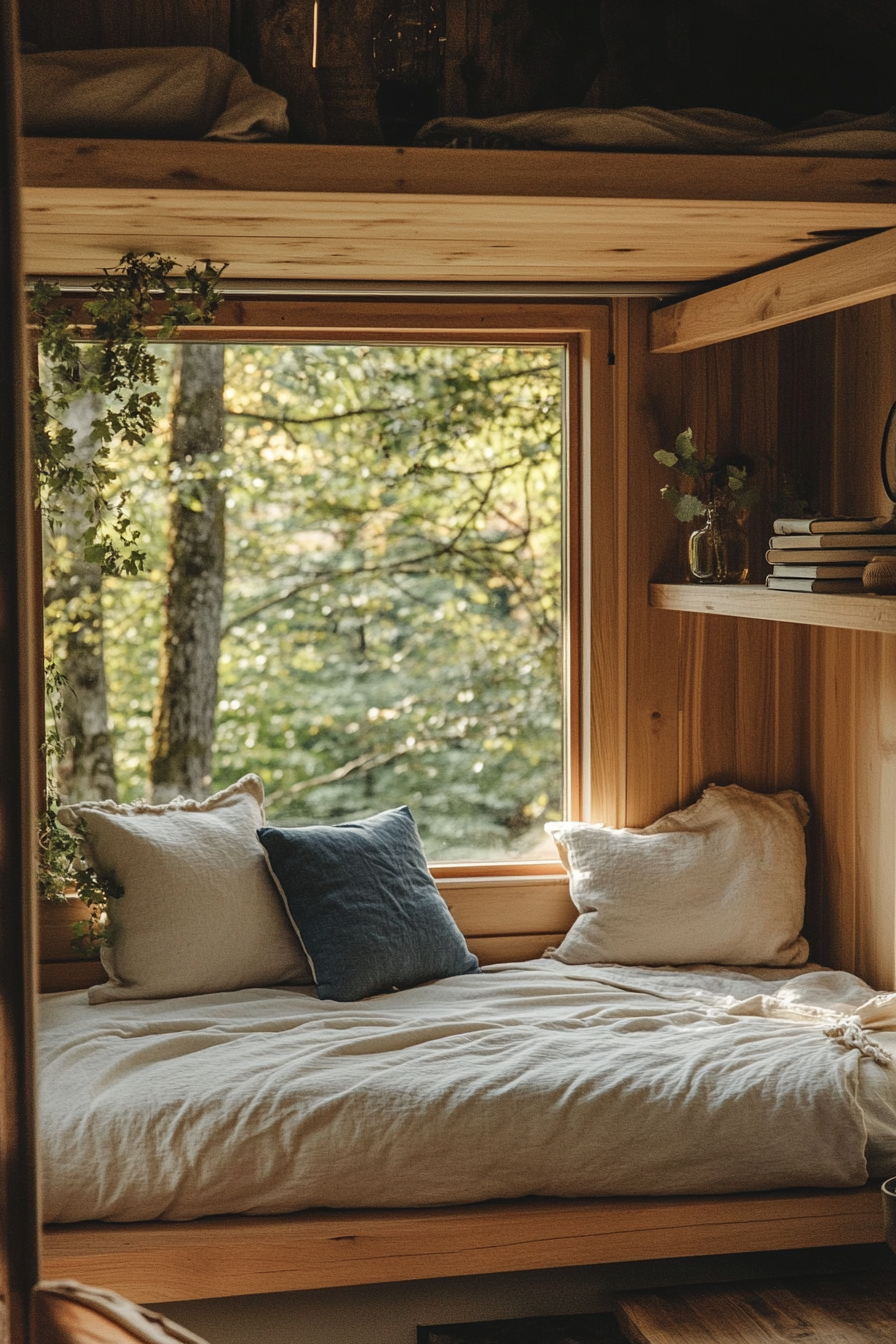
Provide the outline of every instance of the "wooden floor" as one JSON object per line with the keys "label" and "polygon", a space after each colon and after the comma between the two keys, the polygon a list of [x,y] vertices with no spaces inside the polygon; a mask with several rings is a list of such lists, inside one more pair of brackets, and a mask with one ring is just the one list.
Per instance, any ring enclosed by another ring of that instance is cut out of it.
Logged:
{"label": "wooden floor", "polygon": [[873,1275],[826,1276],[771,1282],[674,1288],[621,1295],[616,1304],[617,1318],[627,1339],[634,1344],[891,1344],[896,1337],[896,1259],[891,1270]]}
{"label": "wooden floor", "polygon": [[280,279],[566,282],[684,282],[691,284],[765,267],[871,231],[896,226],[896,174],[892,161],[482,150],[27,139],[23,142],[25,262],[29,274],[72,276],[96,274],[130,250],[159,250],[185,262],[204,257],[227,262],[229,278]]}

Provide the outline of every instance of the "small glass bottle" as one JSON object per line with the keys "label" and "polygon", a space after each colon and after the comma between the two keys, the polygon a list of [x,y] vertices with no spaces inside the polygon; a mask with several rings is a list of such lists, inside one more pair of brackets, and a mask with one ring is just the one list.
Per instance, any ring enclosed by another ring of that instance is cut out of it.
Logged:
{"label": "small glass bottle", "polygon": [[443,77],[445,39],[439,10],[427,0],[398,0],[396,8],[389,13],[373,41],[373,62],[378,81],[377,104],[384,141],[388,144],[411,144],[416,133],[424,124],[439,115],[439,92]]}
{"label": "small glass bottle", "polygon": [[736,584],[746,583],[748,576],[748,551],[746,535],[737,516],[727,507],[710,504],[706,509],[702,524],[691,533],[688,542],[688,557],[691,580],[699,583]]}

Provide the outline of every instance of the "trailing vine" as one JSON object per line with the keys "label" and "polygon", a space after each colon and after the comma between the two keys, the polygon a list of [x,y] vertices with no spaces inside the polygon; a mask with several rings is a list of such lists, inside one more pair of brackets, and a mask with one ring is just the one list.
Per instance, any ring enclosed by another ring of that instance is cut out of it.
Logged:
{"label": "trailing vine", "polygon": [[[149,328],[158,342],[170,338],[178,327],[211,323],[222,298],[217,284],[225,267],[206,261],[182,269],[171,259],[157,253],[128,253],[92,287],[96,296],[82,305],[93,323],[88,333],[73,322],[74,309],[62,303],[58,284],[36,281],[29,306],[38,332],[40,372],[29,393],[36,501],[51,532],[61,519],[66,497],[77,496],[85,506],[86,528],[77,543],[83,560],[99,565],[102,575],[137,575],[145,565],[138,532],[127,513],[128,493],[117,489],[118,478],[110,460],[114,442],[140,446],[155,428],[159,359],[149,347]],[[104,913],[108,900],[121,894],[114,884],[101,878],[81,857],[81,840],[57,821],[61,804],[54,769],[66,746],[59,729],[59,706],[64,677],[51,655],[45,662],[48,728],[45,735],[46,801],[39,825],[39,892],[44,899],[62,900],[73,888],[90,909],[90,917],[74,928],[73,949],[91,956],[104,936]],[[106,411],[92,423],[90,438],[95,447],[88,457],[75,452],[74,432],[63,420],[75,397],[99,393]]]}
{"label": "trailing vine", "polygon": [[[176,262],[153,253],[129,253],[92,288],[98,296],[83,305],[94,322],[89,335],[72,323],[73,309],[60,303],[60,286],[39,280],[31,296],[31,313],[38,328],[42,378],[31,390],[32,450],[38,499],[50,527],[60,514],[59,496],[79,494],[87,501],[92,519],[83,539],[84,559],[100,564],[104,575],[137,574],[146,558],[137,546],[138,536],[126,513],[127,494],[111,497],[118,478],[109,465],[111,444],[118,439],[131,446],[143,443],[155,425],[159,360],[149,347],[147,329],[151,320],[158,328],[157,340],[164,341],[180,326],[210,323],[222,299],[216,285],[224,268],[207,261],[175,275]],[[62,420],[75,396],[98,392],[107,402],[105,414],[92,424],[97,449],[86,466],[74,456],[73,432]]]}

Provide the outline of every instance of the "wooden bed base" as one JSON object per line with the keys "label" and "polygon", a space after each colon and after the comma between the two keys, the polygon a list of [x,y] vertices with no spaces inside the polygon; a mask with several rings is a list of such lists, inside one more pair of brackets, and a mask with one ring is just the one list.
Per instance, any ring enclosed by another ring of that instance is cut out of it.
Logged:
{"label": "wooden bed base", "polygon": [[880,1242],[884,1240],[881,1197],[876,1183],[855,1190],[801,1190],[724,1196],[584,1199],[528,1199],[426,1209],[372,1210],[319,1210],[273,1217],[223,1217],[180,1223],[49,1225],[44,1233],[42,1278],[71,1278],[117,1291],[138,1302],[160,1302],[638,1260]]}
{"label": "wooden bed base", "polygon": [[[424,1209],[368,1210],[318,1210],[272,1217],[221,1216],[188,1222],[90,1223],[48,1226],[44,1233],[42,1278],[70,1278],[114,1290],[138,1302],[164,1302],[373,1283],[686,1256],[880,1242],[884,1240],[881,1198],[877,1185],[847,1190],[805,1190],[723,1196],[583,1199],[526,1199]],[[468,943],[484,963],[538,956],[548,944],[560,942],[575,916],[566,876],[556,863],[469,870],[457,865],[434,867],[433,874]],[[51,957],[65,955],[71,939],[62,909],[60,928],[46,930],[44,971],[84,973],[85,963],[54,962]],[[96,963],[87,963],[94,980],[105,978]],[[74,988],[60,981],[44,988]]]}

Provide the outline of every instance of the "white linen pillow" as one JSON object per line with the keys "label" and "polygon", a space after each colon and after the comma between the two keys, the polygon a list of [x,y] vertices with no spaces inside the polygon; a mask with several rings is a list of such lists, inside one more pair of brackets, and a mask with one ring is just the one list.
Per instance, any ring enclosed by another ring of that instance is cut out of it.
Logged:
{"label": "white linen pillow", "polygon": [[666,815],[646,828],[620,830],[584,823],[549,823],[544,827],[554,840],[570,877],[570,895],[580,914],[559,948],[548,954],[567,964],[677,965],[701,963],[740,965],[797,966],[807,961],[809,946],[801,934],[805,898],[805,827],[810,812],[800,793],[790,790],[771,795],[755,793],[736,785],[710,786],[692,807]]}
{"label": "white linen pillow", "polygon": [[87,991],[92,1004],[120,1000],[165,998],[284,984],[312,984],[310,968],[269,874],[257,829],[264,824],[262,780],[251,774],[201,803],[179,798],[167,804],[88,802],[60,808],[59,820],[82,837],[85,858],[101,873],[121,885],[124,895],[109,902],[110,942],[100,954],[110,981]]}

